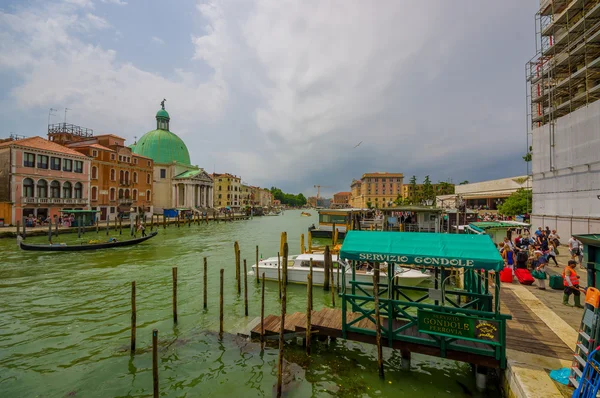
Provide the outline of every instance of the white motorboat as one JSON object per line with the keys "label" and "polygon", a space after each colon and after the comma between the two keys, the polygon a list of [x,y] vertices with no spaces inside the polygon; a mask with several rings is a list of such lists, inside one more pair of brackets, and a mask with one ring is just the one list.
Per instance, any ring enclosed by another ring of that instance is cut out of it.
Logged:
{"label": "white motorboat", "polygon": [[[313,261],[313,285],[323,285],[324,281],[324,254],[303,254],[299,255],[288,257],[288,282],[293,283],[306,284],[310,267],[309,264],[311,257]],[[394,278],[398,280],[400,286],[415,286],[431,278],[431,274],[417,270],[395,266],[395,273]],[[278,280],[278,265],[283,261],[283,257],[271,257],[259,261],[259,275],[265,274],[265,280]],[[337,273],[345,269],[346,277],[345,276],[346,284],[349,288],[352,272],[351,265],[339,260],[337,255],[332,255],[334,277],[337,281]],[[356,281],[373,283],[373,270],[356,269]],[[385,277],[386,275],[387,265],[382,264],[380,276]],[[256,264],[254,264],[248,274],[254,276],[256,271]]]}

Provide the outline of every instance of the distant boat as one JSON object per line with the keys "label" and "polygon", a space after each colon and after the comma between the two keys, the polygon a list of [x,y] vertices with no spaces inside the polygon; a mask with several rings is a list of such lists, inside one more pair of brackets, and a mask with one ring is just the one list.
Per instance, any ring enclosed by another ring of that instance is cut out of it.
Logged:
{"label": "distant boat", "polygon": [[301,216],[308,217],[312,216],[312,214],[307,212],[303,212],[302,211]]}
{"label": "distant boat", "polygon": [[94,250],[135,245],[150,239],[158,234],[158,232],[153,232],[146,236],[129,240],[97,243],[76,245],[58,244],[26,244],[20,241],[20,249],[27,251],[54,251],[58,252],[75,251],[81,251]]}

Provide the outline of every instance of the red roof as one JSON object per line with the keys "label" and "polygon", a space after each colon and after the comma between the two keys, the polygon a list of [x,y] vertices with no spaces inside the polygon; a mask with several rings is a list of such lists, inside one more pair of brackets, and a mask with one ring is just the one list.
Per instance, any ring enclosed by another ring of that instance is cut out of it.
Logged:
{"label": "red roof", "polygon": [[351,195],[351,192],[339,192],[335,194],[333,195],[335,196],[347,196]]}
{"label": "red roof", "polygon": [[38,136],[11,141],[5,142],[0,144],[0,147],[6,147],[17,146],[48,151],[54,152],[77,157],[87,158],[86,156],[72,149],[45,139]]}

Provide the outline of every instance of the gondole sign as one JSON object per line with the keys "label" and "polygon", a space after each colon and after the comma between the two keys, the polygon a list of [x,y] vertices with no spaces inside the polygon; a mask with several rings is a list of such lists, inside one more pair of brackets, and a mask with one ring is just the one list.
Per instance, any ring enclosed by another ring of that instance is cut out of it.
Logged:
{"label": "gondole sign", "polygon": [[462,315],[444,313],[433,311],[418,310],[418,330],[422,333],[439,335],[448,337],[449,336],[460,338],[469,338],[488,341],[499,342],[499,326],[497,322],[479,319]]}

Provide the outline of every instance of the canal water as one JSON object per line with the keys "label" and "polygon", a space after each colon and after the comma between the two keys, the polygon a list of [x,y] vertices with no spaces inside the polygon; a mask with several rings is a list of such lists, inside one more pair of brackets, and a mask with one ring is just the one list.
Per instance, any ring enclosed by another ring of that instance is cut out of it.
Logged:
{"label": "canal water", "polygon": [[[229,223],[160,228],[158,236],[143,244],[129,248],[77,253],[41,253],[20,251],[12,239],[0,240],[0,397],[144,397],[152,394],[151,330],[159,330],[159,372],[161,397],[273,397],[277,371],[277,350],[274,345],[261,353],[259,345],[233,336],[260,314],[260,285],[249,279],[249,316],[245,318],[243,297],[238,297],[236,290],[233,243],[237,240],[249,266],[254,263],[256,244],[262,257],[277,255],[281,231],[287,231],[291,255],[300,251],[300,233],[306,233],[308,225],[317,222],[316,212],[310,217],[301,217],[299,211],[287,211],[283,216],[263,217]],[[284,390],[287,397],[351,396],[356,397],[455,397],[476,396],[474,378],[467,364],[414,354],[411,372],[400,371],[400,354],[384,348],[386,380],[378,379],[375,347],[341,340],[329,345],[316,343],[311,358],[307,359],[301,347],[290,345],[286,347],[287,370]],[[137,287],[137,343],[140,352],[133,356],[129,354],[131,283],[135,279]],[[225,268],[225,330],[231,332],[221,342],[215,332],[218,328],[219,268]],[[306,286],[288,285],[288,313],[306,310]],[[266,314],[280,313],[277,283],[266,282]],[[172,294],[171,269],[178,266],[178,325],[173,325],[171,301]],[[202,266],[205,255],[208,259],[208,311],[202,309]],[[315,311],[332,304],[330,295],[315,287],[314,294]],[[53,241],[74,241],[76,236],[66,234]],[[45,242],[47,237],[30,237],[27,242]],[[95,232],[89,232],[81,239],[86,241],[97,236]],[[485,393],[487,397],[499,396],[497,390]]]}

